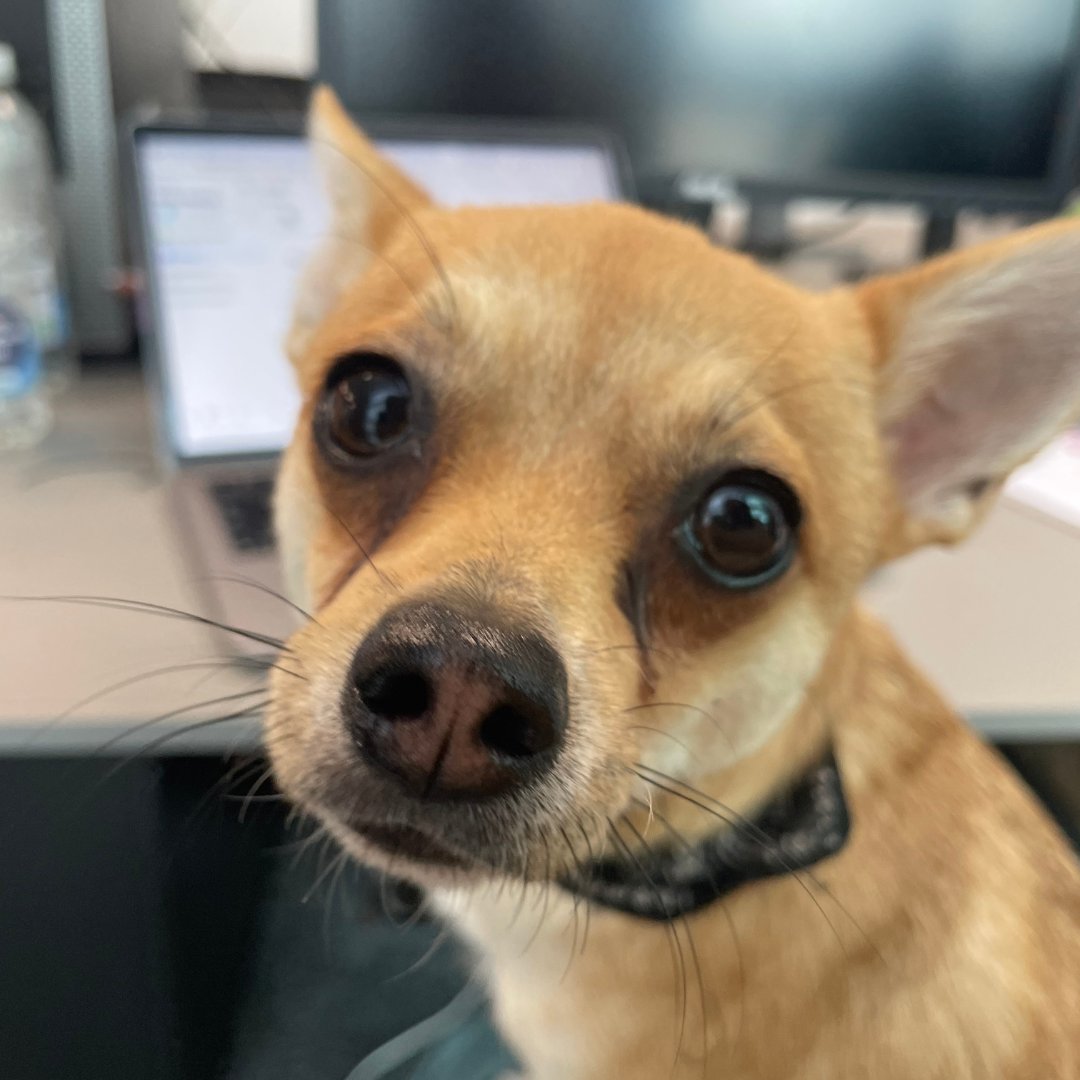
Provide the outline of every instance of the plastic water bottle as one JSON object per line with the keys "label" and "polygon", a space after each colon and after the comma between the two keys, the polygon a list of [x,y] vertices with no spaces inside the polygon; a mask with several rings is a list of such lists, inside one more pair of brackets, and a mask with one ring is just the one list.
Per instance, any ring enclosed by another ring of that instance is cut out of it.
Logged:
{"label": "plastic water bottle", "polygon": [[58,230],[53,202],[52,174],[45,128],[31,106],[15,89],[17,69],[12,46],[0,42],[0,449],[35,444],[48,430],[52,417],[43,379],[51,364],[62,364],[67,355],[68,329],[58,270]]}

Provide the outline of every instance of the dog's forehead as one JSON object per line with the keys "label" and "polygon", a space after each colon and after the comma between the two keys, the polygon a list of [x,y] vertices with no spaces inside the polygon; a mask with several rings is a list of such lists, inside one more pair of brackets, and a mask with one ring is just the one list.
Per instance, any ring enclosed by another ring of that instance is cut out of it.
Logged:
{"label": "dog's forehead", "polygon": [[701,348],[736,333],[753,337],[798,303],[798,295],[744,257],[711,246],[699,231],[625,206],[594,206],[465,211],[433,215],[433,225],[450,286],[465,293],[470,309],[460,314],[466,330],[495,334],[512,317],[519,330],[534,330],[534,337],[551,339],[569,335],[584,343],[604,334],[614,342],[639,334],[653,334],[654,344],[670,335],[675,345],[696,343]]}
{"label": "dog's forehead", "polygon": [[[414,274],[423,274],[424,313],[411,301],[410,323],[445,326],[447,340],[432,343],[432,359],[446,382],[481,377],[493,393],[512,383],[520,395],[526,384],[542,395],[555,376],[583,407],[592,396],[657,391],[656,379],[691,382],[700,393],[721,392],[735,381],[764,393],[786,381],[792,364],[805,366],[815,330],[807,297],[764,272],[747,258],[712,247],[699,231],[623,206],[434,212],[418,222],[428,233],[430,251],[407,229],[394,256],[399,268],[407,258]],[[396,271],[383,265],[383,276]]]}

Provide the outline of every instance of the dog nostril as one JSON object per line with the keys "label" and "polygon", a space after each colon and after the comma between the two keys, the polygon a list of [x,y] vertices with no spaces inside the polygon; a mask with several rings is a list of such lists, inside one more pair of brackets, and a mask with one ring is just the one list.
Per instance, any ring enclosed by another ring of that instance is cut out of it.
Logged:
{"label": "dog nostril", "polygon": [[495,708],[484,718],[479,729],[479,739],[488,750],[501,756],[520,759],[532,757],[550,749],[556,743],[557,733],[550,718],[544,711],[508,704],[504,704]]}
{"label": "dog nostril", "polygon": [[378,672],[363,682],[358,689],[361,700],[372,713],[387,719],[415,719],[425,714],[431,708],[433,693],[429,681],[423,674],[413,671],[403,671],[390,673]]}

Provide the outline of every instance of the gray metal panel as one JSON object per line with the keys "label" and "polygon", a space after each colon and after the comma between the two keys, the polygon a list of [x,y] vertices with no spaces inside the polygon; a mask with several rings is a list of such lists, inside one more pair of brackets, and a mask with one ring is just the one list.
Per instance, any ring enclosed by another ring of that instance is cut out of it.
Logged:
{"label": "gray metal panel", "polygon": [[120,121],[135,108],[192,109],[197,103],[196,81],[183,53],[181,9],[178,0],[105,0],[106,16],[114,114]]}
{"label": "gray metal panel", "polygon": [[69,274],[73,320],[80,349],[94,352],[118,352],[128,345],[132,329],[127,311],[108,289],[108,272],[123,264],[118,203],[117,152],[103,0],[48,0],[48,22],[56,111],[58,141],[66,168],[59,185],[59,205],[65,229],[65,259]]}

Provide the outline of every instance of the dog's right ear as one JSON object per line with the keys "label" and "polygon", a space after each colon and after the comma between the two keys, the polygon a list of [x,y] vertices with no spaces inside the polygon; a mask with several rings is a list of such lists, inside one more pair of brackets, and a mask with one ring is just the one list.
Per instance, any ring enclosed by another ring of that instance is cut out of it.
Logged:
{"label": "dog's right ear", "polygon": [[380,154],[352,120],[332,90],[321,84],[313,92],[308,115],[308,139],[321,171],[331,212],[327,235],[303,271],[298,287],[286,349],[295,364],[311,335],[348,284],[358,276],[411,214],[431,204],[429,196],[396,166]]}
{"label": "dog's right ear", "polygon": [[885,557],[893,557],[925,542],[952,542],[962,538],[979,522],[1010,473],[1080,416],[1080,223],[1065,221],[1040,225],[982,246],[944,256],[913,270],[865,283],[856,293],[876,347],[879,422],[892,474],[894,520],[888,522]]}

